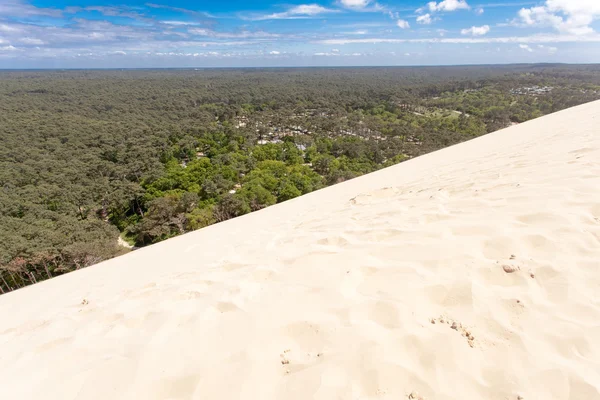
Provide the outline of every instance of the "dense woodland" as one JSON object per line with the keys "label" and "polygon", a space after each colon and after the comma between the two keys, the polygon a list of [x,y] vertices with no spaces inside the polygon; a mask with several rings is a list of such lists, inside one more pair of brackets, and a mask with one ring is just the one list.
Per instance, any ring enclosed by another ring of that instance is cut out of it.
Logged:
{"label": "dense woodland", "polygon": [[519,65],[511,66],[391,68],[73,71],[0,71],[0,294],[123,254],[132,246],[140,247],[260,209],[387,166],[518,123],[585,102],[600,99],[600,66]]}

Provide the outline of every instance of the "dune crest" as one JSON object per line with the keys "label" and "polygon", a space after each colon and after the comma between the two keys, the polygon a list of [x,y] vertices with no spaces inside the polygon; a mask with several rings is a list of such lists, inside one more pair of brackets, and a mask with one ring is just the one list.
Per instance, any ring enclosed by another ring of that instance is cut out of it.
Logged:
{"label": "dune crest", "polygon": [[66,275],[0,297],[0,386],[6,399],[312,399],[535,400],[600,399],[600,102],[594,102],[531,121],[365,176]]}

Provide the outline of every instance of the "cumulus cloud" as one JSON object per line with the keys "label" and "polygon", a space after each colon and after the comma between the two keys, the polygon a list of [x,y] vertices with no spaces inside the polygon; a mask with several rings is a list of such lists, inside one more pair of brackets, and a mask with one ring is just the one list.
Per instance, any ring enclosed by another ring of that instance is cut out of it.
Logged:
{"label": "cumulus cloud", "polygon": [[402,29],[406,29],[410,28],[410,24],[406,20],[398,19],[396,23],[398,27]]}
{"label": "cumulus cloud", "polygon": [[295,15],[315,15],[333,11],[319,5],[315,4],[311,4],[309,5],[301,5],[291,8],[287,13]]}
{"label": "cumulus cloud", "polygon": [[399,17],[394,18],[395,12],[390,11],[387,7],[381,5],[374,0],[336,0],[335,4],[343,8],[354,11],[361,12],[380,12],[389,15],[392,19],[396,19]]}
{"label": "cumulus cloud", "polygon": [[[558,51],[555,43],[593,42],[600,43],[600,35],[592,31],[593,23],[586,25],[590,14],[593,22],[598,14],[596,10],[600,0],[586,3],[591,7],[584,12],[578,5],[589,0],[572,4],[565,0],[540,0],[540,7],[525,8],[518,25],[546,25],[561,28],[558,32],[529,36],[489,37],[489,26],[476,26],[460,31],[464,34],[453,38],[447,30],[421,29],[427,36],[400,39],[391,37],[390,20],[400,29],[410,29],[416,23],[427,25],[439,20],[442,12],[458,10],[468,7],[467,0],[436,0],[431,7],[427,4],[414,20],[404,21],[397,10],[381,9],[376,0],[332,0],[333,6],[311,3],[270,10],[268,15],[257,15],[256,20],[306,18],[320,18],[345,11],[344,17],[351,14],[346,11],[372,12],[379,10],[390,19],[387,24],[362,22],[335,26],[352,32],[313,31],[285,34],[278,31],[266,32],[253,23],[254,28],[240,24],[224,28],[216,28],[203,12],[149,4],[139,8],[120,6],[99,6],[67,7],[63,9],[41,8],[31,5],[33,0],[0,0],[0,62],[10,67],[12,60],[33,60],[30,65],[55,65],[77,59],[95,60],[110,59],[113,64],[125,65],[129,62],[162,58],[167,66],[167,57],[259,57],[272,62],[289,58],[312,56],[314,52],[300,53],[267,49],[318,43],[326,45],[320,54],[334,60],[351,59],[359,47],[348,47],[347,51],[338,46],[349,44],[399,43],[458,44],[508,43],[516,50],[547,56]],[[155,8],[165,8],[173,12],[168,18],[156,12]],[[83,19],[91,13],[101,13],[92,19]],[[361,51],[362,57],[371,57],[370,53]],[[373,38],[375,32],[381,32],[382,36]],[[530,48],[519,50],[522,43]],[[237,18],[249,18],[235,14]],[[489,7],[500,6],[489,3]]]}
{"label": "cumulus cloud", "polygon": [[600,1],[596,0],[546,0],[543,5],[530,8],[523,8],[518,12],[518,16],[521,23],[527,26],[550,26],[558,31],[576,35],[586,35],[594,32],[593,28],[590,26],[595,20],[600,19]]}
{"label": "cumulus cloud", "polygon": [[416,19],[416,22],[420,24],[428,25],[432,23],[432,19],[430,14],[425,14],[420,16],[419,15]]}
{"label": "cumulus cloud", "polygon": [[461,9],[469,9],[470,7],[465,0],[444,0],[438,3],[434,1],[428,2],[427,6],[430,12],[448,12],[455,11]]}
{"label": "cumulus cloud", "polygon": [[369,0],[340,0],[340,4],[345,7],[347,8],[362,9],[368,6],[371,1]]}
{"label": "cumulus cloud", "polygon": [[461,30],[461,34],[466,35],[478,36],[482,36],[488,33],[489,33],[490,29],[489,25],[483,25],[485,26],[478,27],[474,26],[470,28]]}

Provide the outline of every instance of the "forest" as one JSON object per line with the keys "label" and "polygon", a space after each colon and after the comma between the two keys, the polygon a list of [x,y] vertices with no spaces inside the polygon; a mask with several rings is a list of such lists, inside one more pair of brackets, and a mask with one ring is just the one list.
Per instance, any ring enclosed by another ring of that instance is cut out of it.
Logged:
{"label": "forest", "polygon": [[579,104],[600,99],[600,65],[511,65],[499,66],[343,68],[11,71],[0,71],[0,294],[73,271],[154,243],[263,208],[494,131]]}

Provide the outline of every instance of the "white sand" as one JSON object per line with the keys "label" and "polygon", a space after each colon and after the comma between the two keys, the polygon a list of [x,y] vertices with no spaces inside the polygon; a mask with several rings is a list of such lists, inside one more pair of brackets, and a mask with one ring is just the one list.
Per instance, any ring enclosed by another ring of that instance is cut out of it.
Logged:
{"label": "white sand", "polygon": [[517,400],[600,399],[600,102],[594,102],[501,131],[233,220],[229,221],[0,297],[0,394],[3,399],[216,399],[326,399],[405,399],[411,397],[427,399]]}

